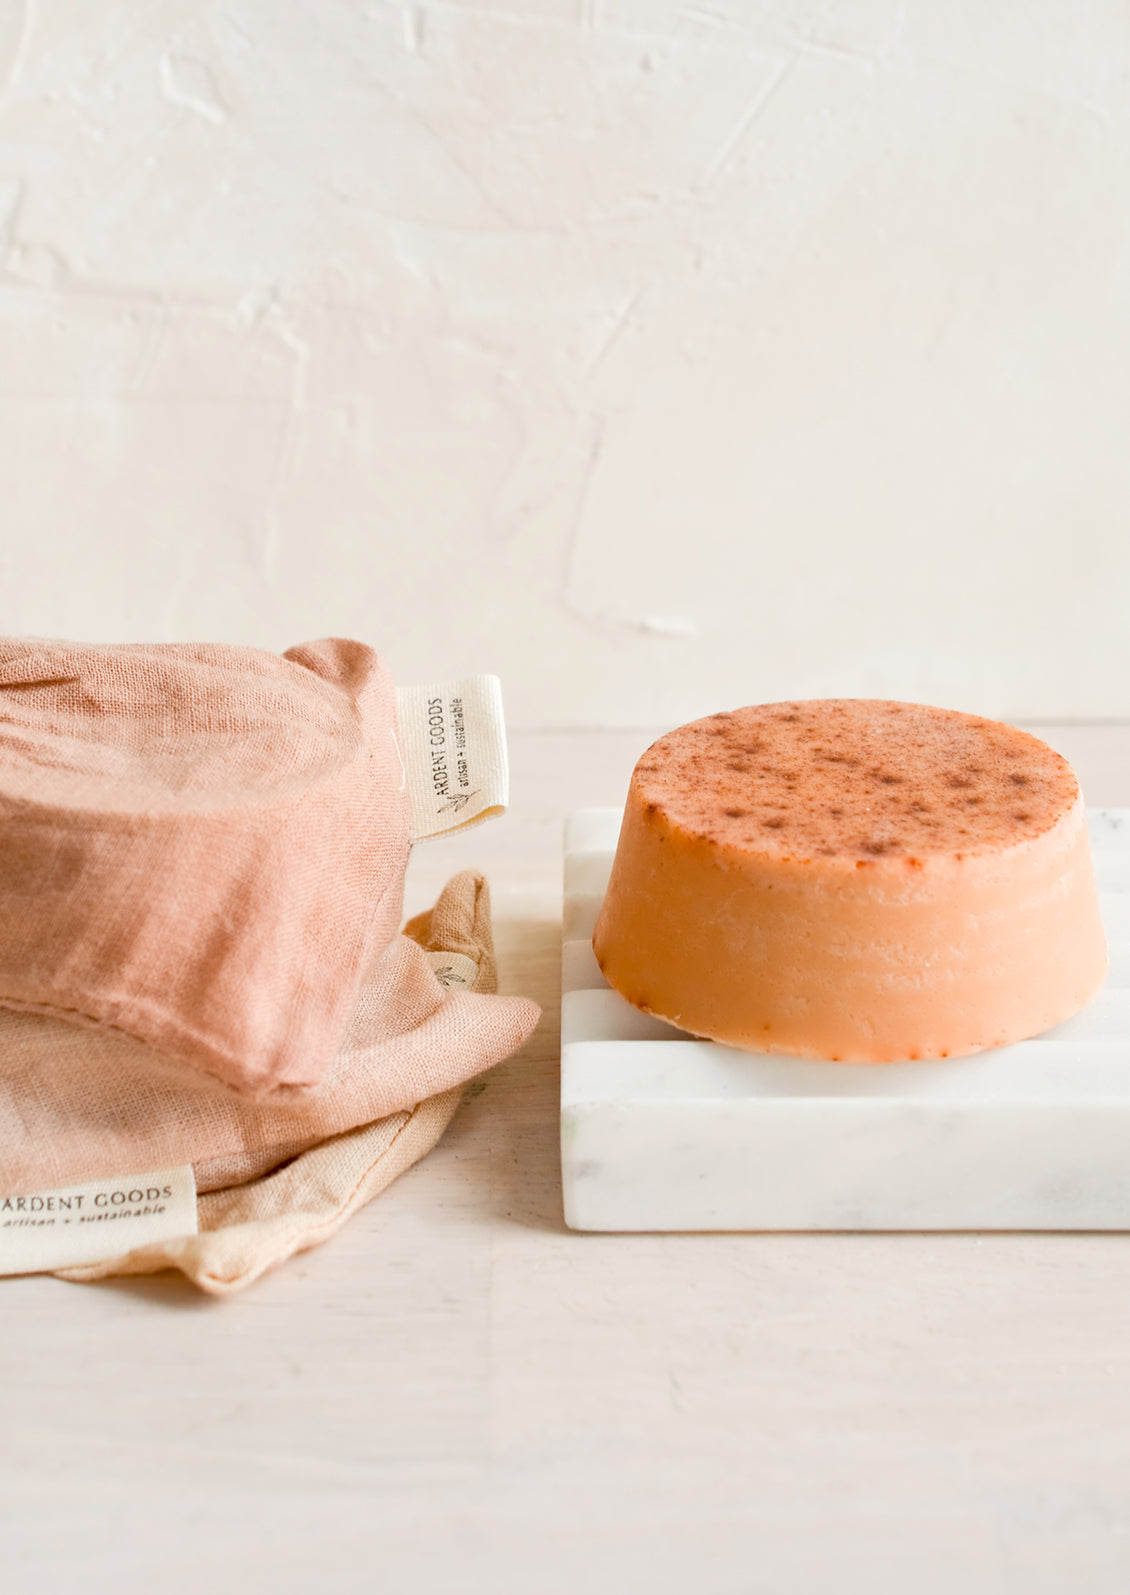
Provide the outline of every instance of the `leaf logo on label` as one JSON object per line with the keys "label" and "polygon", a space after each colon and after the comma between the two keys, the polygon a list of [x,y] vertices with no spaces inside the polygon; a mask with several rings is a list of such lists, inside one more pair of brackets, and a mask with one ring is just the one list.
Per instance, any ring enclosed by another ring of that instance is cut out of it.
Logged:
{"label": "leaf logo on label", "polygon": [[437,814],[461,811],[478,793],[477,789],[471,792],[452,795],[447,801],[436,809]]}
{"label": "leaf logo on label", "polygon": [[410,808],[411,839],[416,842],[448,834],[493,817],[505,809],[508,797],[508,772],[501,693],[497,677],[485,675],[397,690],[397,736]]}

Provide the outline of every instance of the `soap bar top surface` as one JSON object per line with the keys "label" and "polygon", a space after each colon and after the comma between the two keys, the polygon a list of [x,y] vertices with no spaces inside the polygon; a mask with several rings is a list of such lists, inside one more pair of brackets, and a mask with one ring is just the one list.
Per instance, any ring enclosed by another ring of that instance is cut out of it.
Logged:
{"label": "soap bar top surface", "polygon": [[665,734],[639,760],[632,783],[637,795],[663,812],[672,824],[714,843],[778,858],[836,859],[848,863],[994,852],[1051,830],[1080,798],[1077,780],[1069,764],[1043,742],[1011,726],[960,712],[880,700],[821,700],[759,705],[713,715]]}
{"label": "soap bar top surface", "polygon": [[1106,973],[1106,956],[1079,786],[1069,764],[1048,746],[1021,730],[958,711],[879,700],[827,700],[760,705],[717,714],[667,733],[646,751],[633,773],[609,886],[592,940],[605,979],[634,1005],[690,1032],[749,1049],[820,1058],[874,1062],[957,1056],[1026,1039],[1070,1017],[1094,995]]}

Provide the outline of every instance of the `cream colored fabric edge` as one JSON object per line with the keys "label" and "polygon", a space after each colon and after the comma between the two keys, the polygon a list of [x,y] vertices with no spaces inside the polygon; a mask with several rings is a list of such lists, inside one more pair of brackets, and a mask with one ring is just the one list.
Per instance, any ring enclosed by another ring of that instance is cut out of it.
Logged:
{"label": "cream colored fabric edge", "polygon": [[[460,1086],[396,1115],[327,1140],[260,1182],[206,1195],[199,1199],[199,1234],[148,1246],[95,1265],[57,1271],[61,1278],[79,1283],[175,1268],[207,1293],[223,1297],[242,1289],[291,1256],[317,1246],[436,1145],[453,1117],[466,1088]],[[251,1201],[261,1212],[232,1226],[224,1223],[231,1210],[246,1209]],[[343,1180],[342,1164],[354,1165],[352,1182]]]}

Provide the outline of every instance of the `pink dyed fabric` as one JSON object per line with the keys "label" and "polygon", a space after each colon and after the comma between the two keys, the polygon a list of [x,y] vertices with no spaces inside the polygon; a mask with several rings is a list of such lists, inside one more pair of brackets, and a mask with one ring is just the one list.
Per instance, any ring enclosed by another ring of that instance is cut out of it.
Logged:
{"label": "pink dyed fabric", "polygon": [[369,977],[398,932],[409,841],[407,800],[396,741],[394,684],[377,654],[359,642],[328,640],[293,648],[283,656],[225,645],[86,646],[55,642],[0,640],[0,1008],[95,1028],[260,1101],[282,1100],[320,1085],[340,1064]]}
{"label": "pink dyed fabric", "polygon": [[[463,1084],[516,1051],[533,1030],[540,1010],[522,997],[497,996],[487,884],[469,871],[451,880],[433,909],[399,933],[376,961],[363,986],[340,1052],[317,1089],[254,1102],[201,1075],[190,1075],[138,1042],[111,1033],[93,1034],[55,1019],[21,1013],[0,1013],[0,1189],[17,1192],[191,1163],[201,1192],[243,1184],[330,1137],[405,1110]],[[431,949],[462,953],[475,965],[475,979],[468,991],[443,987],[428,957]]]}

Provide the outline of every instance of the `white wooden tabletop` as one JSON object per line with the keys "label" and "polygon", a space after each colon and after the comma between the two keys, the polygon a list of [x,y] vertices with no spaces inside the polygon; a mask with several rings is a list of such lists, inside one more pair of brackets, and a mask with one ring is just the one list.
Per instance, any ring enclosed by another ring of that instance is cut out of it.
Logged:
{"label": "white wooden tabletop", "polygon": [[[409,878],[409,908],[421,907],[455,869],[477,863],[492,880],[503,987],[537,997],[545,1018],[527,1049],[481,1081],[438,1149],[328,1242],[230,1301],[207,1300],[173,1274],[90,1287],[37,1276],[0,1281],[0,1590],[6,1595],[346,1592],[694,1592],[699,1595],[1112,1592],[1130,1588],[1130,1237],[1115,1235],[578,1235],[562,1226],[557,1141],[557,1026],[561,820],[571,808],[619,802],[648,733],[523,733],[512,738],[513,808],[501,822],[417,850]],[[1092,805],[1130,805],[1130,726],[1033,727],[1074,762]]]}

